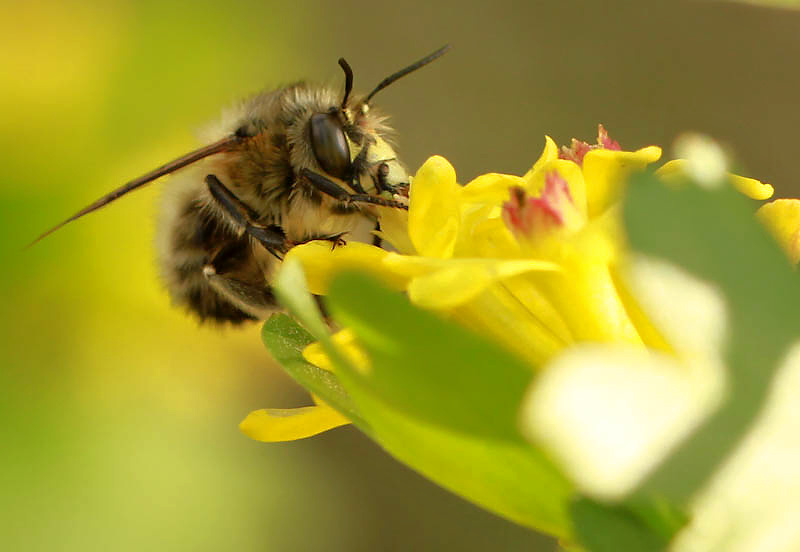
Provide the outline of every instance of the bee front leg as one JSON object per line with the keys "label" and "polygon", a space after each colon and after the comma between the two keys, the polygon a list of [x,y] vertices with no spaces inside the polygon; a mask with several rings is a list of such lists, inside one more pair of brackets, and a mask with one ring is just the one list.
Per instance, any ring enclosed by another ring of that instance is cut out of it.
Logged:
{"label": "bee front leg", "polygon": [[300,174],[308,182],[321,192],[340,201],[345,204],[365,203],[408,210],[408,205],[399,201],[366,194],[351,194],[346,190],[328,178],[307,169],[301,169]]}
{"label": "bee front leg", "polygon": [[289,248],[289,244],[282,229],[276,225],[265,226],[256,222],[258,215],[226,187],[221,182],[214,174],[206,176],[205,180],[211,194],[218,204],[230,217],[239,228],[263,245],[273,256],[282,260],[282,256]]}
{"label": "bee front leg", "polygon": [[350,178],[350,187],[357,193],[365,194],[366,192],[361,185],[360,180],[362,174],[365,173],[368,166],[367,158],[369,146],[365,145],[358,154],[352,161],[352,174]]}

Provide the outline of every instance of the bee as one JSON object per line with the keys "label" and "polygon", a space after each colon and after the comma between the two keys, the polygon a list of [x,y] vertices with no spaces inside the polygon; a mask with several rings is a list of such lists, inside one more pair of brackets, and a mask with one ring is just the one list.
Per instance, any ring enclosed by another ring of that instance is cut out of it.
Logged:
{"label": "bee", "polygon": [[376,206],[407,209],[408,174],[389,143],[386,119],[370,103],[374,95],[400,78],[437,59],[450,48],[446,46],[382,80],[366,97],[352,96],[353,71],[342,57],[338,62],[345,75],[343,96],[332,87],[301,82],[252,96],[229,109],[209,133],[209,144],[148,172],[100,198],[40,236],[33,243],[60,228],[165,175],[175,173],[164,193],[156,235],[158,265],[174,303],[185,306],[201,320],[234,323],[265,318],[277,307],[269,283],[285,253],[293,246],[315,240],[329,240],[334,248],[346,238],[380,244],[373,231],[380,229]]}

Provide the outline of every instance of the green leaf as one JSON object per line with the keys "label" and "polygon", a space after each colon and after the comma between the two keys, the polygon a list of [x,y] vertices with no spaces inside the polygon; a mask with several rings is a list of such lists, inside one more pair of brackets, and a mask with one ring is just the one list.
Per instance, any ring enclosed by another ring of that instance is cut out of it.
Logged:
{"label": "green leaf", "polygon": [[262,339],[272,355],[288,374],[306,389],[316,394],[332,407],[347,417],[360,429],[369,435],[370,431],[368,424],[364,421],[355,405],[334,374],[308,363],[302,356],[303,349],[315,339],[310,334],[285,314],[274,314],[262,327]]}
{"label": "green leaf", "polygon": [[382,286],[373,279],[359,274],[343,274],[334,279],[326,302],[335,320],[353,331],[371,359],[372,367],[367,371],[360,371],[351,367],[343,367],[341,373],[396,410],[426,422],[478,437],[522,442],[518,427],[518,412],[524,394],[533,376],[531,369],[523,362],[484,338],[411,305],[407,298]]}
{"label": "green leaf", "polygon": [[522,525],[565,539],[571,538],[571,525],[567,512],[567,506],[573,490],[571,485],[542,451],[524,443],[492,440],[451,431],[422,422],[394,409],[379,399],[370,389],[360,385],[357,381],[342,380],[372,429],[372,437],[397,459],[448,490],[486,509]]}
{"label": "green leaf", "polygon": [[[339,378],[308,363],[301,356],[302,349],[314,338],[286,315],[274,315],[263,327],[264,340],[273,355],[296,380],[348,417],[396,458],[451,491],[485,508],[520,524],[567,539],[570,534],[566,507],[572,491],[571,485],[542,452],[519,440],[491,440],[482,436],[468,435],[426,423],[384,402],[340,354],[332,357]],[[399,299],[412,309],[399,295],[357,278],[355,300],[380,305],[375,314],[430,331],[437,331],[445,322],[435,318],[436,327],[432,328],[401,309],[395,313],[394,302]],[[415,349],[415,342],[396,342],[397,336],[383,335],[384,324],[360,326],[359,340],[366,333],[370,333],[369,343],[392,341],[400,348]],[[301,291],[286,290],[293,305],[302,304]],[[429,333],[425,339],[444,347],[454,345]],[[401,369],[413,369],[415,361]],[[373,367],[377,366],[378,359],[372,357]],[[462,331],[457,329],[455,335],[463,337]],[[420,311],[423,319],[431,315]],[[444,330],[443,336],[454,335]]]}
{"label": "green leaf", "polygon": [[630,242],[634,249],[675,263],[697,276],[716,285],[725,296],[730,314],[727,355],[728,393],[719,409],[676,449],[639,489],[640,495],[664,497],[680,507],[684,505],[707,481],[739,443],[764,406],[772,380],[790,344],[798,338],[800,326],[800,281],[775,242],[754,216],[751,202],[727,186],[716,189],[708,189],[689,183],[679,186],[666,186],[652,174],[646,173],[633,178],[624,212]]}
{"label": "green leaf", "polygon": [[318,307],[313,297],[307,289],[306,279],[299,261],[287,261],[282,264],[273,285],[273,290],[280,303],[290,311],[308,329],[315,339],[329,345],[331,340],[328,328],[321,315]]}
{"label": "green leaf", "polygon": [[685,511],[677,508],[671,503],[661,497],[650,497],[646,500],[630,500],[625,502],[624,508],[637,518],[652,532],[667,542],[688,523],[689,517]]}
{"label": "green leaf", "polygon": [[591,552],[657,552],[664,549],[668,543],[668,539],[652,531],[624,507],[614,507],[601,504],[586,498],[581,498],[571,504],[570,509],[576,528],[576,535],[582,544]]}

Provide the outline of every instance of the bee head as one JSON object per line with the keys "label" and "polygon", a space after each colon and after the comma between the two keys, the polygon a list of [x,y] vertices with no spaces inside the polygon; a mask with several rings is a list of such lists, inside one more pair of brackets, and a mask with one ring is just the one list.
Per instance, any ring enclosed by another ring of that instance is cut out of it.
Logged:
{"label": "bee head", "polygon": [[[400,78],[435,60],[449,50],[449,46],[445,46],[420,60],[382,80],[363,100],[358,101],[354,109],[348,106],[353,84],[353,70],[344,58],[337,60],[345,75],[345,86],[341,104],[337,107],[331,107],[326,113],[316,113],[311,116],[309,127],[309,135],[313,153],[321,168],[330,175],[343,180],[347,180],[353,177],[355,171],[348,140],[348,136],[352,137],[352,130],[358,127],[358,121],[368,113],[370,101],[375,94]],[[362,148],[367,145],[362,143]]]}
{"label": "bee head", "polygon": [[344,179],[352,172],[350,150],[339,110],[335,108],[327,113],[315,113],[310,120],[310,137],[312,149],[316,159],[325,172],[337,178]]}

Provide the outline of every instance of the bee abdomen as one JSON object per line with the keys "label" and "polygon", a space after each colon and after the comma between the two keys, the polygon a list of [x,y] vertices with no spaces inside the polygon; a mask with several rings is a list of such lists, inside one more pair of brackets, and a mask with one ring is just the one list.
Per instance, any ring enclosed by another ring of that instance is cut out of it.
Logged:
{"label": "bee abdomen", "polygon": [[245,321],[256,320],[257,317],[245,312],[233,304],[211,287],[203,272],[206,262],[202,262],[189,265],[184,265],[176,269],[177,278],[173,279],[169,286],[173,301],[186,307],[202,321],[210,319],[216,322],[238,324]]}
{"label": "bee abdomen", "polygon": [[217,322],[238,324],[245,321],[259,319],[255,315],[244,310],[212,287],[205,273],[206,267],[213,266],[216,273],[226,275],[254,286],[265,287],[262,270],[258,267],[248,238],[235,235],[215,213],[204,206],[198,193],[179,193],[165,198],[158,238],[159,263],[163,278],[174,303],[184,306],[202,321],[211,320]]}

